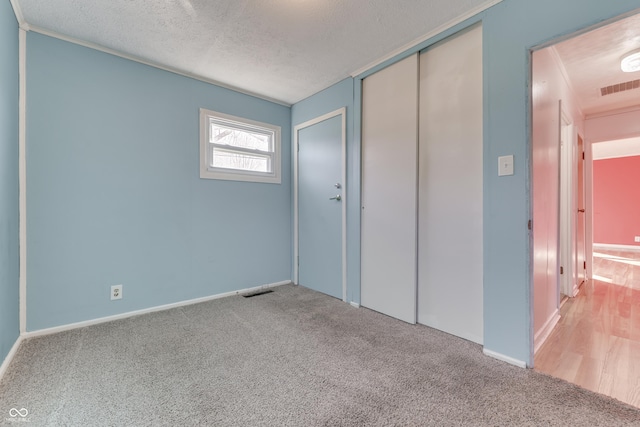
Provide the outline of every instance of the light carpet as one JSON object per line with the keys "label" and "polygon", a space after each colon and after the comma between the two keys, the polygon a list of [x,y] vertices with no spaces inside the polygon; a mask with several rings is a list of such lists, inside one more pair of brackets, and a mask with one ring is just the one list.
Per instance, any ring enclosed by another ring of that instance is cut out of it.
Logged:
{"label": "light carpet", "polygon": [[423,326],[413,326],[366,309],[356,309],[340,301],[302,287],[288,285],[275,288],[273,293],[247,298],[236,296],[27,340],[22,345],[0,385],[0,423],[15,425],[20,415],[10,417],[11,408],[29,410],[23,420],[34,426],[439,426],[640,426],[640,410],[533,371],[518,368],[483,355],[478,345]]}

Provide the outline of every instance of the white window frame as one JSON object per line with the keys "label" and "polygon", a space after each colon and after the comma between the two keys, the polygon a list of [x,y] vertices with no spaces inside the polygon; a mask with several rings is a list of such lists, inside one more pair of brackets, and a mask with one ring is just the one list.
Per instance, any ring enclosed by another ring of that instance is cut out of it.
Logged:
{"label": "white window frame", "polygon": [[[281,128],[278,126],[201,108],[200,113],[200,178],[207,179],[242,181],[281,184]],[[211,119],[223,121],[226,126],[240,130],[256,131],[273,134],[273,152],[267,152],[226,145],[217,146],[221,150],[246,154],[254,154],[270,158],[271,172],[260,172],[237,169],[222,168],[210,166],[215,145],[210,142]]]}

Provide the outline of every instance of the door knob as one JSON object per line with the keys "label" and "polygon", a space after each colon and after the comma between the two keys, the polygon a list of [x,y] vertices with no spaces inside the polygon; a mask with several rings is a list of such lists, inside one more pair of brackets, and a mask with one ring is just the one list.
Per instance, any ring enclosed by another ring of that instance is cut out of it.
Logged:
{"label": "door knob", "polygon": [[339,189],[341,188],[341,184],[340,183],[336,183],[335,186],[338,190]]}
{"label": "door knob", "polygon": [[330,200],[342,201],[341,200],[341,195],[336,195],[336,196],[329,199]]}

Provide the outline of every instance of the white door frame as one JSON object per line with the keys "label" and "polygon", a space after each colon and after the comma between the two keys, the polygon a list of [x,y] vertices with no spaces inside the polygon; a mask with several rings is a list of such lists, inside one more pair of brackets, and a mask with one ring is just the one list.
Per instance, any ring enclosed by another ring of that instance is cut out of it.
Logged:
{"label": "white door frame", "polygon": [[577,292],[577,287],[575,281],[576,271],[575,273],[576,238],[575,234],[577,210],[575,200],[577,195],[574,186],[576,182],[574,162],[576,162],[576,132],[570,116],[565,110],[562,101],[560,101],[560,127],[561,151],[559,168],[560,172],[559,206],[560,212],[559,223],[559,244],[560,266],[565,271],[559,275],[558,308],[560,301],[560,292],[570,297],[574,297]]}
{"label": "white door frame", "polygon": [[342,116],[341,166],[342,207],[342,300],[346,302],[347,300],[346,276],[347,278],[346,265],[346,202],[347,198],[346,173],[346,106],[336,110],[294,126],[294,139],[292,148],[293,152],[294,186],[294,240],[293,263],[293,281],[295,285],[299,284],[299,233],[298,180],[298,137],[300,130],[314,125],[340,115]]}

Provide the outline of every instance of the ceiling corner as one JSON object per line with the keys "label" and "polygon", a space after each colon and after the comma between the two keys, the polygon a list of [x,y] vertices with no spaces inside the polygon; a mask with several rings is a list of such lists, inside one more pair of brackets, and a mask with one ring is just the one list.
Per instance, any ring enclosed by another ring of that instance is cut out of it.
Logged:
{"label": "ceiling corner", "polygon": [[29,26],[27,22],[25,20],[20,6],[18,0],[10,0],[12,7],[20,28],[28,31],[29,30]]}

